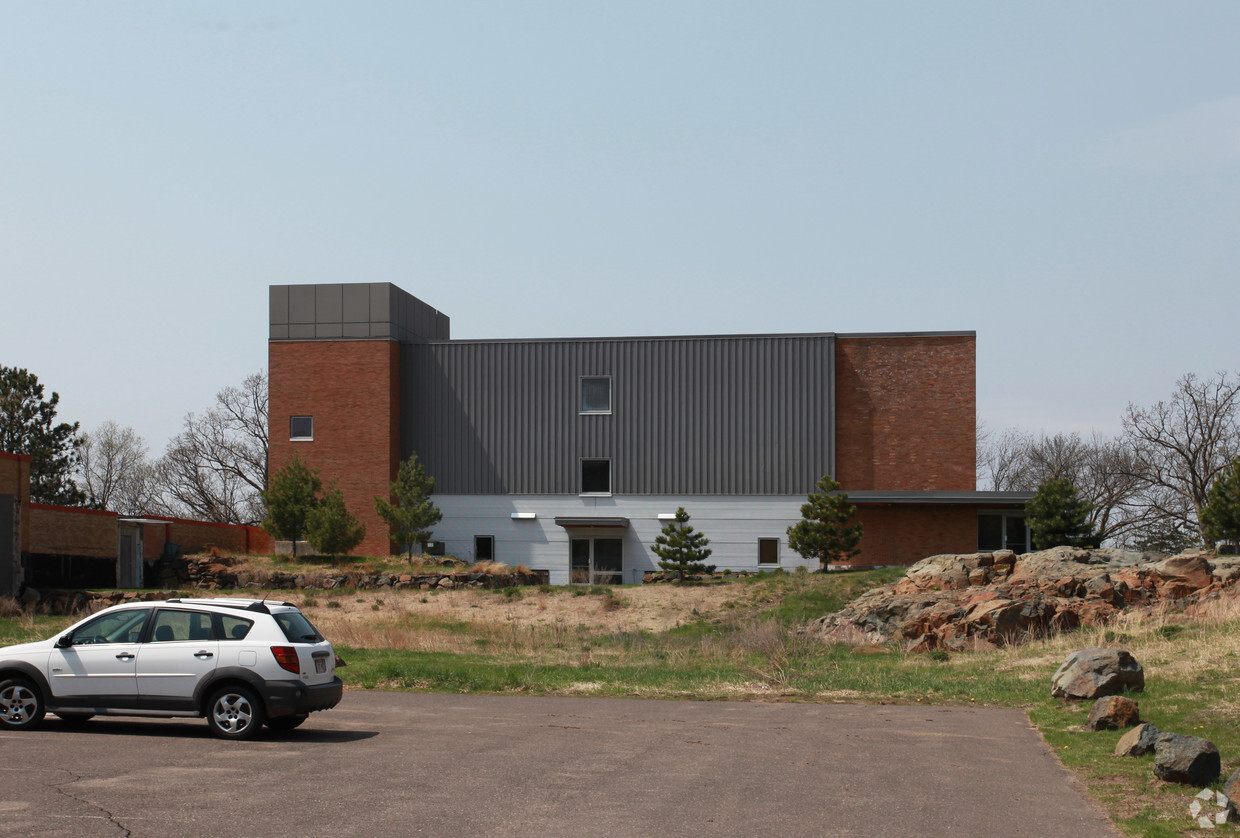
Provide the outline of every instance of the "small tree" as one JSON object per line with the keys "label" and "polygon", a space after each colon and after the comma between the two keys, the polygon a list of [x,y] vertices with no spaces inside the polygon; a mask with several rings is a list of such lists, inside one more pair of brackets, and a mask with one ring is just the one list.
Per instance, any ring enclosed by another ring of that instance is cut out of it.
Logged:
{"label": "small tree", "polygon": [[346,508],[343,493],[335,483],[323,497],[306,515],[306,531],[307,539],[317,552],[330,554],[335,559],[338,555],[350,553],[365,537],[365,526]]}
{"label": "small tree", "polygon": [[1026,504],[1026,522],[1031,532],[1034,548],[1040,550],[1062,545],[1075,546],[1097,546],[1093,528],[1088,519],[1093,505],[1081,499],[1074,484],[1069,479],[1049,479],[1040,484],[1034,495]]}
{"label": "small tree", "polygon": [[666,523],[655,540],[652,550],[660,559],[658,565],[662,570],[677,573],[679,581],[684,581],[687,574],[712,574],[716,566],[704,564],[713,551],[706,547],[710,540],[689,525],[690,516],[683,507],[678,507],[674,520]]}
{"label": "small tree", "polygon": [[414,452],[399,467],[396,481],[390,484],[390,493],[395,503],[375,496],[376,512],[388,524],[390,539],[396,544],[407,547],[409,561],[412,562],[414,543],[419,544],[424,552],[426,543],[431,540],[433,533],[431,528],[442,519],[442,513],[430,499],[435,489],[435,479],[427,473]]}
{"label": "small tree", "polygon": [[44,398],[44,387],[35,375],[25,369],[0,366],[0,451],[30,455],[30,498],[33,502],[71,506],[85,504],[86,496],[71,478],[78,466],[81,441],[78,423],[55,423],[59,397],[54,391],[48,399]]}
{"label": "small tree", "polygon": [[268,488],[262,493],[267,509],[267,515],[262,524],[263,528],[275,538],[292,542],[293,555],[296,556],[296,542],[301,539],[306,530],[307,518],[318,502],[317,497],[323,486],[317,471],[309,468],[299,458],[295,458],[283,468],[270,476]]}
{"label": "small tree", "polygon": [[1207,504],[1200,515],[1204,533],[1208,543],[1224,541],[1234,545],[1240,542],[1240,457],[1237,457],[1215,480],[1207,494]]}
{"label": "small tree", "polygon": [[829,475],[825,475],[817,482],[816,491],[808,494],[808,502],[800,507],[803,520],[787,529],[788,545],[805,559],[818,559],[821,571],[827,571],[829,564],[856,555],[862,533],[862,526],[859,522],[853,523],[856,508],[848,503],[848,495],[841,491],[841,486]]}

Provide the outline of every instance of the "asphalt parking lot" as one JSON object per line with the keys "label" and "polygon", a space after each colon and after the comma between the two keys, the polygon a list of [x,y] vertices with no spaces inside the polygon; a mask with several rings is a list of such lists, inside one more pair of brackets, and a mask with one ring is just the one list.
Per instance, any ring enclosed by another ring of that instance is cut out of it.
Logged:
{"label": "asphalt parking lot", "polygon": [[1020,711],[938,707],[686,702],[348,692],[337,709],[315,715],[299,730],[240,744],[214,740],[202,721],[95,719],[77,731],[50,717],[39,731],[0,734],[0,834],[30,836],[264,836],[291,835],[388,836],[975,836],[1118,835],[1059,765]]}

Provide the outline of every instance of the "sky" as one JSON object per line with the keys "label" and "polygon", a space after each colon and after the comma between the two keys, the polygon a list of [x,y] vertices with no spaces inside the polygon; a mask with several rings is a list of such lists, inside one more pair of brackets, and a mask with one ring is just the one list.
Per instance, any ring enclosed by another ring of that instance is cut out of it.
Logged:
{"label": "sky", "polygon": [[451,317],[453,338],[976,330],[978,415],[991,429],[1118,433],[1125,406],[1167,399],[1181,375],[1239,369],[1235,326],[1240,281],[1240,2],[639,2],[32,2],[0,0],[5,32],[0,57],[0,365],[28,368],[61,397],[59,417],[91,430],[107,419],[135,428],[158,455],[189,413],[209,409],[216,392],[265,367],[269,284],[391,281]]}

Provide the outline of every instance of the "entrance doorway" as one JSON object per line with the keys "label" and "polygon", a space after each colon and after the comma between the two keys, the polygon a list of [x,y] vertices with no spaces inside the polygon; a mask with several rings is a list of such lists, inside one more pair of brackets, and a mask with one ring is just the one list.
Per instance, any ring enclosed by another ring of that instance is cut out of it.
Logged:
{"label": "entrance doorway", "polygon": [[623,571],[623,542],[621,538],[607,537],[571,538],[570,569],[570,583],[606,585],[621,584]]}

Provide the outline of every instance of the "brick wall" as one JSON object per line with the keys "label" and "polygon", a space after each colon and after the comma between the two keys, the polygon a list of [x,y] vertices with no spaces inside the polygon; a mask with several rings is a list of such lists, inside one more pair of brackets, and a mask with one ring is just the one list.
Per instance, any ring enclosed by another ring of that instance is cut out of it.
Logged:
{"label": "brick wall", "polygon": [[861,552],[850,560],[854,565],[910,565],[931,555],[950,553],[974,552],[977,542],[977,509],[954,506],[875,506],[857,505],[857,517],[863,525]]}
{"label": "brick wall", "polygon": [[21,511],[19,529],[19,538],[20,550],[27,551],[30,534],[30,524],[29,517],[25,512],[29,504],[29,482],[30,456],[0,452],[0,493],[17,497]]}
{"label": "brick wall", "polygon": [[29,504],[28,515],[30,522],[30,537],[24,549],[34,554],[80,556],[102,558],[116,558],[118,550],[117,514],[113,512],[37,504]]}
{"label": "brick wall", "polygon": [[[399,343],[392,340],[345,340],[337,341],[273,341],[269,343],[269,413],[270,419],[269,470],[274,473],[296,457],[319,471],[326,487],[337,479],[349,510],[366,525],[367,536],[358,550],[365,554],[386,555],[391,552],[386,526],[374,511],[374,496],[386,497],[400,461],[400,436]],[[289,416],[313,416],[313,441],[290,441]]]}
{"label": "brick wall", "polygon": [[148,520],[155,517],[167,523],[145,524],[143,528],[144,558],[154,560],[162,555],[165,544],[169,542],[179,545],[182,554],[204,553],[212,547],[235,554],[268,554],[274,552],[274,545],[267,533],[260,528],[248,526],[195,521],[159,516],[147,516]]}
{"label": "brick wall", "polygon": [[975,338],[971,336],[841,337],[836,342],[836,478],[846,490],[973,490],[975,486]]}

